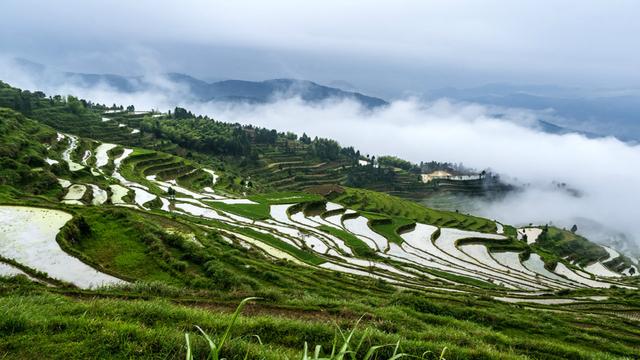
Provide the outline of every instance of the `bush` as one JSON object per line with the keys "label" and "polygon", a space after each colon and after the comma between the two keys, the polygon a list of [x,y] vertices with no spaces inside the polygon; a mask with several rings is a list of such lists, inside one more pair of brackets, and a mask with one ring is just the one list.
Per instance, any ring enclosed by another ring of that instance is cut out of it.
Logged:
{"label": "bush", "polygon": [[113,286],[111,289],[119,289],[124,290],[128,292],[140,294],[145,295],[149,295],[163,297],[176,297],[182,295],[184,292],[184,290],[179,288],[174,287],[163,282],[157,281],[143,282],[145,281],[138,281],[133,283]]}
{"label": "bush", "polygon": [[187,263],[183,261],[176,260],[171,263],[171,267],[178,271],[183,272],[185,271],[188,265]]}
{"label": "bush", "polygon": [[222,290],[228,290],[241,285],[239,278],[235,274],[224,268],[220,262],[212,260],[204,264],[206,274],[214,283],[216,288]]}

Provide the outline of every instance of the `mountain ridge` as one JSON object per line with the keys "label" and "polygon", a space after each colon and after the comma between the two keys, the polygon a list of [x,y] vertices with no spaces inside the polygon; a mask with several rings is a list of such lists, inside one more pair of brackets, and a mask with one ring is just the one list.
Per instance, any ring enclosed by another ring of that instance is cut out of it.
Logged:
{"label": "mountain ridge", "polygon": [[426,97],[430,99],[445,97],[456,100],[496,106],[527,109],[537,111],[550,112],[555,118],[554,125],[566,130],[578,132],[591,137],[614,136],[624,141],[635,142],[640,141],[640,122],[637,115],[640,111],[640,96],[637,89],[621,90],[600,90],[588,91],[577,88],[568,88],[551,85],[517,85],[497,83],[468,88],[456,88],[452,87],[437,89],[426,92]]}
{"label": "mountain ridge", "polygon": [[[87,88],[102,85],[106,85],[120,91],[129,93],[154,90],[158,87],[176,85],[185,87],[189,89],[189,95],[198,101],[205,102],[209,101],[267,103],[284,98],[300,97],[303,101],[314,103],[333,99],[342,100],[354,100],[366,108],[372,109],[387,106],[388,102],[380,98],[365,95],[359,92],[342,90],[342,89],[319,84],[314,81],[288,78],[277,78],[258,81],[230,79],[208,82],[187,74],[175,72],[159,74],[160,78],[142,75],[127,76],[114,74],[105,74],[70,72],[60,72],[50,69],[44,65],[23,59],[17,59],[16,64],[30,74],[38,74],[48,79],[59,83],[70,82],[78,86]],[[163,83],[163,79],[174,83],[170,85]]]}

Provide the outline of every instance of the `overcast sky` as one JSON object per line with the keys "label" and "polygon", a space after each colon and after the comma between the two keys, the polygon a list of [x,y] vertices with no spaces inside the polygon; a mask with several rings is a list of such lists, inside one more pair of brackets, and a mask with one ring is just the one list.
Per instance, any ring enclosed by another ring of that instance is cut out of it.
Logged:
{"label": "overcast sky", "polygon": [[490,82],[543,83],[589,87],[627,87],[640,85],[640,46],[636,38],[640,31],[640,2],[575,0],[541,1],[446,0],[440,1],[233,1],[193,0],[169,2],[156,0],[64,1],[3,0],[0,27],[0,54],[26,58],[71,71],[130,74],[160,71],[179,71],[210,79],[228,78],[259,79],[282,77],[304,78],[327,83],[333,80],[345,80],[371,93],[387,96],[446,86],[472,86]]}

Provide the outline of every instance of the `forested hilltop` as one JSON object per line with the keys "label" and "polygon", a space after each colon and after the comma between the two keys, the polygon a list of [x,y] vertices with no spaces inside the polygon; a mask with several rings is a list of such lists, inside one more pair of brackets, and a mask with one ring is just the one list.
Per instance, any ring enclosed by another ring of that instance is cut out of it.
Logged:
{"label": "forested hilltop", "polygon": [[[176,108],[169,113],[142,111],[131,106],[97,104],[71,96],[55,96],[20,90],[0,82],[0,358],[195,358],[260,359],[301,359],[316,358],[391,359],[406,356],[431,359],[630,359],[640,353],[638,261],[596,244],[572,231],[541,224],[518,227],[473,215],[427,208],[407,199],[435,190],[419,178],[423,169],[465,171],[450,164],[425,163],[421,166],[390,156],[375,159],[329,139],[221,122]],[[237,319],[234,310],[243,299],[250,298]]]}

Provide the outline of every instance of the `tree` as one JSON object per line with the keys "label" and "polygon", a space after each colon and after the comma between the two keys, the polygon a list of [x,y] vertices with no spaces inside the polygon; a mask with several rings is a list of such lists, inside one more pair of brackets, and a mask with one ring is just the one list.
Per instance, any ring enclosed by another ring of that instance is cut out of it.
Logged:
{"label": "tree", "polygon": [[572,233],[576,233],[576,232],[578,229],[577,225],[575,224],[571,227],[571,231]]}
{"label": "tree", "polygon": [[183,108],[179,107],[176,107],[174,110],[174,115],[173,115],[175,119],[184,119],[193,117],[192,113]]}
{"label": "tree", "polygon": [[77,225],[79,230],[82,235],[90,235],[91,233],[91,228],[90,226],[84,217],[85,216],[79,216],[77,220]]}
{"label": "tree", "polygon": [[171,187],[170,186],[167,190],[167,194],[171,199],[175,199],[176,191]]}
{"label": "tree", "polygon": [[71,112],[76,115],[80,114],[84,108],[84,107],[81,101],[79,101],[77,97],[72,96],[68,96],[67,99],[67,105]]}

